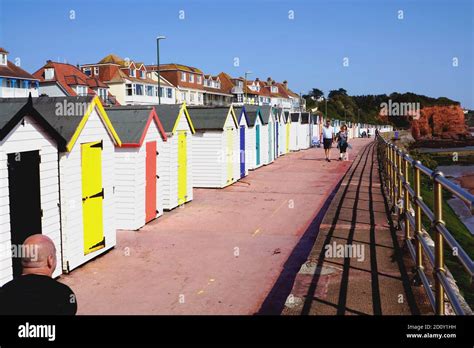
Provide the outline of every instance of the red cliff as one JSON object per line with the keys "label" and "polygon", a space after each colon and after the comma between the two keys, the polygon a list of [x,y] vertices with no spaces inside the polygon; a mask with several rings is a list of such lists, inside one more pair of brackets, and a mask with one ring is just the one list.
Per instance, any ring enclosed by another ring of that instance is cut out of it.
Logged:
{"label": "red cliff", "polygon": [[412,121],[412,134],[415,139],[460,139],[465,138],[469,135],[465,121],[463,110],[460,106],[456,105],[450,106],[435,106],[422,108],[420,114],[420,119]]}

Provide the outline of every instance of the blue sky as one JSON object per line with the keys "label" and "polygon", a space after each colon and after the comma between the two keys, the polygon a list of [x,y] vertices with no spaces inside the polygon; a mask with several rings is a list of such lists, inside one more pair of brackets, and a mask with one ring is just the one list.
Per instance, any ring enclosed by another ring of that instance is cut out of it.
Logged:
{"label": "blue sky", "polygon": [[[413,91],[435,97],[444,96],[460,101],[464,107],[474,109],[474,6],[472,0],[415,0],[409,1],[387,0],[236,0],[232,1],[214,0],[139,0],[133,1],[113,0],[0,0],[0,45],[11,52],[10,58],[20,58],[22,67],[31,72],[43,65],[47,59],[66,61],[73,64],[93,63],[110,53],[150,64],[156,62],[155,38],[159,34],[167,36],[161,45],[161,62],[175,62],[195,66],[213,75],[223,70],[234,76],[242,76],[245,71],[253,71],[249,78],[288,80],[290,88],[298,93],[317,87],[326,92],[341,87],[347,89],[350,94],[370,94]],[[349,58],[349,67],[342,66],[344,57]],[[455,56],[459,62],[458,67],[452,67]],[[239,58],[240,66],[234,67],[235,57]],[[75,11],[75,19],[70,19],[70,11]],[[403,11],[403,19],[398,19],[399,10]],[[184,11],[184,19],[179,19],[180,11]],[[288,18],[291,10],[295,18]]]}

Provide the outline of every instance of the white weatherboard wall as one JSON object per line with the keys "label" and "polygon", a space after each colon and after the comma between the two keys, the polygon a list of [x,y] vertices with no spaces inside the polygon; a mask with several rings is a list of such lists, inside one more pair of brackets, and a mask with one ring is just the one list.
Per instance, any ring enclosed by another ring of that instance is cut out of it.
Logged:
{"label": "white weatherboard wall", "polygon": [[[157,150],[159,154],[157,157],[157,174],[160,167],[161,151],[163,148],[163,140],[154,120],[152,121],[145,136],[145,140],[140,148],[134,147],[116,147],[115,152],[115,184],[116,214],[117,228],[136,230],[145,225],[146,219],[146,142],[156,141]],[[163,213],[162,180],[157,178],[157,184],[156,205],[158,212],[155,217],[160,217]]]}
{"label": "white weatherboard wall", "polygon": [[261,164],[267,164],[269,163],[268,150],[268,142],[269,144],[268,135],[268,123],[263,125],[260,128],[260,160]]}
{"label": "white weatherboard wall", "polygon": [[301,149],[306,149],[309,147],[310,137],[310,131],[309,124],[306,124],[300,123],[298,129],[299,130],[298,137],[298,148]]}
{"label": "white weatherboard wall", "polygon": [[238,124],[236,127],[233,117],[229,111],[229,114],[226,121],[226,126],[224,127],[232,127],[234,135],[233,148],[234,146],[232,159],[233,163],[233,170],[234,174],[233,177],[234,179],[232,183],[238,181],[240,178],[240,132]]}
{"label": "white weatherboard wall", "polygon": [[285,151],[285,143],[286,135],[285,130],[286,132],[285,125],[280,118],[278,125],[278,156],[280,156],[284,155]]}
{"label": "white weatherboard wall", "polygon": [[300,122],[292,121],[290,125],[290,141],[289,150],[292,151],[298,151],[299,149],[298,142],[299,134]]}
{"label": "white weatherboard wall", "polygon": [[[246,120],[247,119],[243,116],[242,115],[239,125],[238,130],[239,128],[238,135],[238,142],[239,146],[238,150],[239,156],[239,179],[240,177],[240,164],[241,156],[244,156],[245,162],[245,176],[249,175],[248,174],[249,168],[249,158],[248,149],[250,149],[249,144],[249,129]],[[240,138],[241,126],[244,126],[245,137],[245,141],[244,154],[240,154]]]}
{"label": "white weatherboard wall", "polygon": [[163,143],[163,152],[160,151],[160,161],[161,165],[158,166],[158,174],[163,180],[162,184],[163,194],[163,208],[166,210],[170,210],[178,206],[178,131],[183,130],[187,131],[187,143],[186,147],[187,151],[187,195],[186,202],[193,200],[193,153],[192,149],[193,143],[193,136],[185,115],[184,111],[180,111],[178,123],[175,133],[167,133],[167,141]]}
{"label": "white weatherboard wall", "polygon": [[194,187],[220,188],[226,185],[225,165],[224,144],[224,132],[220,130],[210,131],[196,131],[193,137],[193,146],[192,150],[193,154],[193,183]]}
{"label": "white weatherboard wall", "polygon": [[[11,255],[4,251],[11,250],[11,235],[9,213],[9,185],[7,161],[8,154],[11,153],[39,150],[41,158],[40,167],[40,183],[41,207],[43,211],[42,224],[42,234],[51,238],[56,246],[57,254],[57,267],[52,277],[60,276],[62,270],[61,261],[61,246],[59,205],[58,162],[58,153],[56,145],[54,141],[35,120],[29,117],[25,117],[24,125],[18,124],[0,143],[0,245],[1,249],[0,256],[0,286],[1,286],[12,279],[12,270]],[[27,211],[24,218],[28,218]]]}
{"label": "white weatherboard wall", "polygon": [[[63,260],[63,267],[64,271],[70,271],[101,254],[116,245],[116,225],[114,188],[115,158],[115,146],[95,107],[88,119],[71,152],[65,152],[60,154],[60,183],[62,226]],[[84,249],[82,195],[81,144],[103,140],[102,161],[102,185],[104,189],[103,210],[103,231],[105,239],[105,247],[84,256]]]}

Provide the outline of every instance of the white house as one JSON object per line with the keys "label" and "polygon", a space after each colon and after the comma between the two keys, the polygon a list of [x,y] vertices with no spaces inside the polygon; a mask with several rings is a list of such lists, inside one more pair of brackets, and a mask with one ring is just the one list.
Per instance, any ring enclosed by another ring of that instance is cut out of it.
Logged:
{"label": "white house", "polygon": [[32,97],[37,97],[39,88],[39,80],[21,68],[19,62],[17,64],[10,61],[8,56],[9,52],[0,47],[0,98],[23,98],[27,97],[31,94]]}

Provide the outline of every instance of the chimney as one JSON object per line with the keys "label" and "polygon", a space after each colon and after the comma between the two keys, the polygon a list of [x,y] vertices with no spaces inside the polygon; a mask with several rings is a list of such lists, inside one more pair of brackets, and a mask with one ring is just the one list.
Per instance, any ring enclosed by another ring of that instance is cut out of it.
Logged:
{"label": "chimney", "polygon": [[287,88],[288,90],[288,83],[286,79],[285,81],[284,79],[283,84],[286,90]]}
{"label": "chimney", "polygon": [[260,81],[258,77],[254,80],[257,82],[259,82]]}
{"label": "chimney", "polygon": [[272,80],[271,76],[270,78],[269,76],[267,79],[267,84],[270,85]]}

